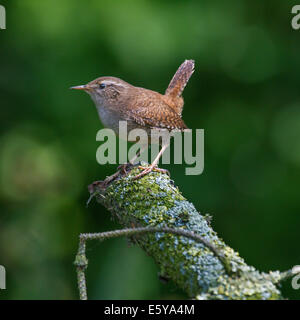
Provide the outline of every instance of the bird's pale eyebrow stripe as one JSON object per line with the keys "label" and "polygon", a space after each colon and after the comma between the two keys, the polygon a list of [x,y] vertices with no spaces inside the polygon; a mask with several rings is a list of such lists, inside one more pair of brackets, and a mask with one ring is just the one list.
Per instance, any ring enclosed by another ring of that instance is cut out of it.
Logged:
{"label": "bird's pale eyebrow stripe", "polygon": [[114,85],[118,86],[125,87],[125,85],[121,83],[109,80],[106,80],[101,82],[107,85]]}

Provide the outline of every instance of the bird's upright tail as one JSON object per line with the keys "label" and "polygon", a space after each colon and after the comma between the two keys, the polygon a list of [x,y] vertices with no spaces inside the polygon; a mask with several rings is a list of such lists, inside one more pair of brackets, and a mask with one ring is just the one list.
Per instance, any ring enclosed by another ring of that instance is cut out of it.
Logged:
{"label": "bird's upright tail", "polygon": [[173,77],[169,84],[168,88],[166,90],[165,95],[171,96],[173,98],[180,97],[186,85],[194,71],[194,60],[185,60],[180,66]]}

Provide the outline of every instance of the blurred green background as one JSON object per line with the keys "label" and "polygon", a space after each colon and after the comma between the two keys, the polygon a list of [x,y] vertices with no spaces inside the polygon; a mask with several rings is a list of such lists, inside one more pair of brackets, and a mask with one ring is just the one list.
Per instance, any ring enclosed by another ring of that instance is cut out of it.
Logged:
{"label": "blurred green background", "polygon": [[[108,75],[119,77],[135,85],[163,92],[176,69],[185,58],[196,60],[196,70],[184,92],[185,104],[183,117],[189,128],[205,128],[205,170],[201,176],[185,176],[184,166],[165,166],[183,193],[201,212],[213,215],[212,225],[222,238],[245,258],[248,263],[263,271],[288,269],[300,262],[299,237],[300,215],[300,58],[300,32],[290,28],[292,1],[207,1],[149,1],[143,0],[115,1],[1,0],[7,11],[7,30],[0,30],[0,93],[1,115],[0,158],[0,263],[7,268],[7,290],[0,290],[0,299],[77,299],[76,274],[72,264],[77,248],[79,232],[100,232],[119,228],[104,208],[93,202],[86,209],[85,204],[88,197],[87,185],[95,180],[101,179],[117,170],[115,165],[98,166],[95,156],[99,142],[95,141],[96,132],[102,127],[91,99],[85,94],[69,90],[69,86],[83,84],[99,76]],[[94,242],[88,245],[89,268],[87,274],[89,297],[93,299],[151,299],[186,298],[185,294],[171,284],[161,284],[157,277],[158,270],[151,258],[137,247],[129,247],[123,238],[100,243]],[[285,297],[299,299],[300,291],[293,290],[288,280],[282,288]]]}

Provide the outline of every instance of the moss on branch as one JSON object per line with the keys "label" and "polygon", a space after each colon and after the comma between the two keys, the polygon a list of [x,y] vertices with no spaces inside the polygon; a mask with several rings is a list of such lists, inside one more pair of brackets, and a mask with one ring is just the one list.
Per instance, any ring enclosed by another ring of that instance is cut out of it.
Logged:
{"label": "moss on branch", "polygon": [[125,228],[133,227],[165,227],[188,230],[200,236],[214,246],[225,258],[232,272],[228,272],[218,257],[204,244],[183,236],[162,232],[139,234],[131,236],[132,240],[149,254],[159,266],[162,275],[170,279],[187,293],[190,297],[198,299],[278,299],[283,298],[277,286],[281,280],[281,275],[278,271],[267,273],[259,272],[253,266],[248,266],[238,253],[224,243],[210,225],[205,216],[203,216],[195,209],[194,205],[185,199],[168,175],[157,172],[153,172],[138,180],[134,181],[132,177],[139,173],[140,169],[135,166],[127,176],[120,174],[108,183],[95,183],[90,185],[89,189],[99,202],[107,208],[115,219]]}

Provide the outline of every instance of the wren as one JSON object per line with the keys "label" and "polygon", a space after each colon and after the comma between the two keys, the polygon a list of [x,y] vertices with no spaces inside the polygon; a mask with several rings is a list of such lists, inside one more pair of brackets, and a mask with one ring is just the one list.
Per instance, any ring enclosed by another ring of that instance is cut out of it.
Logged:
{"label": "wren", "polygon": [[[178,69],[169,84],[164,94],[159,93],[148,89],[134,86],[118,78],[107,76],[98,78],[85,85],[71,87],[71,89],[82,90],[86,92],[90,95],[96,106],[100,119],[104,126],[114,130],[118,135],[119,121],[126,121],[128,130],[139,128],[145,129],[150,134],[150,129],[166,129],[170,131],[174,129],[181,130],[188,129],[181,117],[184,101],[182,97],[182,93],[189,79],[194,71],[194,60],[185,60]],[[161,148],[157,156],[150,166],[145,168],[141,167],[144,170],[134,178],[137,179],[147,174],[153,170],[166,171],[156,168],[161,156],[168,146],[168,144],[164,144]],[[132,158],[129,163],[134,163]]]}

